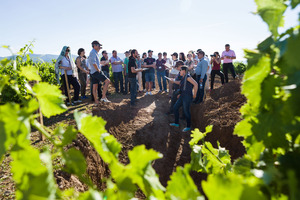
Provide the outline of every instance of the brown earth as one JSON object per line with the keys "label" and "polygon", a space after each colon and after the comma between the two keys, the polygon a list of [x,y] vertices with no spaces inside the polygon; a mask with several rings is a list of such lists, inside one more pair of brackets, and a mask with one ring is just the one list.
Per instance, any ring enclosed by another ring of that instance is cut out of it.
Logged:
{"label": "brown earth", "polygon": [[[97,107],[93,107],[90,100],[86,100],[81,104],[70,107],[69,111],[61,115],[53,117],[49,119],[44,119],[45,125],[52,129],[59,123],[63,123],[71,125],[76,124],[73,118],[73,111],[76,109],[80,111],[103,117],[107,121],[106,128],[108,132],[116,137],[123,147],[119,155],[119,160],[124,164],[128,164],[129,160],[127,154],[134,146],[143,144],[148,148],[152,148],[163,154],[163,158],[153,162],[153,166],[159,176],[161,182],[165,187],[170,176],[174,171],[177,166],[182,166],[186,163],[190,162],[190,156],[191,150],[188,143],[191,140],[190,133],[182,133],[181,131],[186,125],[185,121],[180,120],[180,128],[169,127],[169,123],[174,122],[174,115],[166,115],[170,104],[168,94],[154,92],[152,96],[146,96],[142,93],[138,94],[138,100],[136,108],[129,107],[130,95],[126,95],[114,94],[112,87],[109,91],[113,94],[108,97],[113,103],[102,103]],[[205,101],[198,105],[192,105],[191,111],[192,115],[192,127],[204,131],[207,125],[214,125],[212,132],[206,136],[206,140],[211,142],[216,147],[218,142],[228,150],[232,158],[235,159],[241,156],[246,152],[241,142],[243,139],[233,135],[233,130],[236,123],[241,120],[239,110],[246,100],[244,96],[240,94],[240,84],[239,80],[229,82],[223,86],[220,84],[220,80],[216,77],[215,83],[216,89],[208,93]],[[87,161],[87,172],[99,189],[103,190],[106,186],[102,183],[101,179],[108,176],[110,172],[107,166],[85,138],[80,134],[77,140],[73,142],[73,146],[81,150]],[[0,199],[14,199],[14,186],[11,176],[9,166],[10,159],[9,155],[0,166]],[[74,176],[57,169],[54,173],[59,188],[64,189],[73,187],[78,191],[83,191],[87,190],[87,186],[81,183],[76,176]],[[201,180],[205,179],[207,175],[194,172],[190,173],[200,191],[201,189]],[[46,141],[38,142],[38,132],[33,132],[31,139],[37,148],[49,143]],[[139,191],[136,196],[143,199],[143,196]]]}
{"label": "brown earth", "polygon": [[[165,187],[170,176],[174,171],[177,166],[182,166],[190,161],[191,150],[188,143],[191,140],[190,133],[182,133],[181,130],[186,126],[185,121],[180,120],[180,128],[169,127],[169,123],[174,122],[174,115],[165,115],[169,108],[169,98],[167,94],[154,93],[154,96],[149,96],[139,95],[137,105],[134,109],[129,106],[129,99],[124,99],[123,95],[116,95],[111,104],[102,104],[98,107],[93,109],[93,115],[100,116],[107,121],[106,128],[108,132],[116,137],[123,147],[119,157],[122,164],[128,164],[129,160],[127,154],[134,146],[143,144],[149,149],[151,148],[163,154],[163,158],[153,162],[153,166],[159,176],[161,182]],[[241,120],[239,110],[246,100],[244,96],[240,94],[240,82],[236,80],[217,88],[207,94],[206,101],[198,105],[193,105],[191,109],[192,117],[192,124],[193,128],[198,128],[204,132],[206,125],[214,125],[212,132],[205,139],[209,141],[216,147],[218,140],[223,148],[228,149],[230,154],[233,159],[240,157],[246,152],[241,142],[243,139],[233,135],[233,130],[236,123]],[[97,184],[101,183],[101,177],[109,172],[106,166],[100,168],[101,162],[100,158],[93,158],[92,163],[88,162],[89,174],[97,174],[97,180],[93,179]],[[201,180],[205,179],[207,175],[194,172],[190,173],[201,191]],[[90,152],[88,157],[98,157],[94,151]]]}

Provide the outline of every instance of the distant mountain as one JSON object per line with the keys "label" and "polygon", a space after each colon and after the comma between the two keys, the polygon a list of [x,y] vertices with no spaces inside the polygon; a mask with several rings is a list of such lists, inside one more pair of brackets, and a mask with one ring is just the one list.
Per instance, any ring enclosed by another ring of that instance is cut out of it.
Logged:
{"label": "distant mountain", "polygon": [[[31,59],[34,61],[32,62],[52,62],[52,59],[57,59],[58,57],[58,55],[48,54],[29,54]],[[1,60],[5,58],[11,59],[15,59],[15,56],[11,56],[7,57],[0,57],[0,61]],[[117,55],[122,59],[124,59],[124,54],[119,54],[121,55]],[[111,53],[108,53],[108,56],[109,58],[113,56],[112,55]],[[77,55],[72,55],[72,58],[75,59],[76,59]],[[101,54],[100,57],[102,56]],[[88,54],[87,55],[88,57]]]}

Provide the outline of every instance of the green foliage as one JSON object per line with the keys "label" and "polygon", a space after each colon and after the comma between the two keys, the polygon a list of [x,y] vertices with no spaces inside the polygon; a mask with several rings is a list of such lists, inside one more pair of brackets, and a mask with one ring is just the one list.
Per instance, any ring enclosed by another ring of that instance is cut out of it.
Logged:
{"label": "green foliage", "polygon": [[[150,199],[203,199],[190,175],[191,170],[208,174],[207,179],[202,181],[202,189],[208,199],[300,199],[300,106],[299,102],[300,96],[300,59],[298,55],[300,44],[299,27],[291,28],[279,36],[277,30],[283,19],[283,13],[289,4],[293,9],[299,4],[298,0],[287,1],[275,0],[256,0],[257,6],[257,12],[268,24],[272,35],[258,45],[256,50],[245,50],[248,66],[237,65],[241,71],[246,70],[243,81],[242,92],[248,99],[247,103],[241,109],[243,119],[235,128],[235,134],[244,137],[244,142],[247,152],[243,157],[236,160],[232,163],[229,153],[217,143],[216,147],[204,139],[212,130],[212,126],[208,126],[203,134],[197,129],[192,132],[190,144],[192,150],[191,157],[191,163],[177,169],[171,176],[166,188],[162,186],[152,166],[152,161],[162,158],[161,154],[151,149],[146,149],[144,145],[135,147],[128,152],[129,164],[125,165],[119,162],[118,157],[121,150],[121,145],[114,136],[110,135],[105,129],[106,122],[101,118],[77,112],[74,115],[78,130],[71,126],[59,126],[53,131],[46,130],[35,118],[37,109],[41,110],[45,116],[50,117],[66,111],[63,102],[63,97],[57,86],[51,84],[54,75],[53,66],[49,67],[43,64],[34,64],[26,53],[32,52],[30,44],[21,49],[15,61],[1,60],[0,77],[0,161],[8,151],[12,159],[11,170],[16,186],[16,199],[132,199],[139,188]],[[102,181],[107,185],[106,191],[97,191],[86,173],[86,166],[85,159],[80,151],[73,148],[66,150],[66,145],[70,144],[79,132],[84,135],[110,169],[111,176]],[[53,173],[53,159],[61,158],[64,170],[78,177],[84,183],[89,186],[89,190],[80,194],[73,189],[62,191],[56,185]],[[53,147],[51,152],[45,148],[39,151],[30,145],[31,126],[35,128],[47,138]],[[41,81],[48,81],[32,85],[32,81]]]}
{"label": "green foliage", "polygon": [[245,72],[247,69],[247,65],[246,64],[242,62],[237,61],[235,62],[234,63],[234,68],[236,73],[240,75],[245,73]]}
{"label": "green foliage", "polygon": [[[10,60],[6,58],[0,61],[0,82],[2,82],[0,90],[0,104],[3,104],[7,102],[25,103],[27,101],[32,97],[30,89],[29,91],[29,86],[35,84],[36,81],[41,81],[49,83],[56,86],[57,82],[55,74],[54,63],[46,63],[42,62],[34,63],[30,58],[28,53],[32,53],[32,49],[33,44],[32,43],[20,49],[16,56],[12,56]],[[9,46],[2,46],[6,48],[9,50]],[[3,81],[10,83],[8,84],[4,83]]]}
{"label": "green foliage", "polygon": [[168,199],[177,200],[181,199],[184,200],[203,199],[205,198],[200,198],[200,194],[197,188],[189,174],[191,167],[189,164],[186,164],[184,168],[180,167],[176,167],[176,172],[171,175],[170,180],[169,182],[168,180],[168,185],[166,195]]}
{"label": "green foliage", "polygon": [[[189,143],[192,149],[191,158],[191,169],[195,171],[209,173],[215,173],[213,174],[222,173],[226,173],[231,170],[231,161],[229,153],[224,148],[220,147],[219,142],[218,145],[218,149],[214,148],[211,143],[204,140],[206,135],[210,132],[212,131],[212,126],[208,126],[205,133],[200,132],[199,129],[192,131],[192,139]],[[198,142],[201,140],[202,144],[198,146]]]}

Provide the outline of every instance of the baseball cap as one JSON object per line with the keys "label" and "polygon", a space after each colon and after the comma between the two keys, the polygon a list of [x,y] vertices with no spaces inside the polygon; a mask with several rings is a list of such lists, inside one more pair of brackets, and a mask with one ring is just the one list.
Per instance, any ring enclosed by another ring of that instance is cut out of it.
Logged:
{"label": "baseball cap", "polygon": [[172,56],[175,55],[173,56],[178,56],[178,53],[174,52],[174,53],[170,55]]}
{"label": "baseball cap", "polygon": [[153,52],[152,50],[148,50],[148,53]]}
{"label": "baseball cap", "polygon": [[107,52],[108,51],[104,50],[103,49],[102,54],[107,54]]}
{"label": "baseball cap", "polygon": [[98,45],[102,46],[103,45],[98,42],[100,41],[95,40],[92,42],[92,46],[97,45]]}
{"label": "baseball cap", "polygon": [[125,51],[124,54],[129,53],[129,51]]}
{"label": "baseball cap", "polygon": [[195,52],[197,53],[203,50],[201,49],[199,49]]}
{"label": "baseball cap", "polygon": [[205,52],[201,50],[199,52],[197,49],[197,54],[202,54],[204,57],[205,53]]}

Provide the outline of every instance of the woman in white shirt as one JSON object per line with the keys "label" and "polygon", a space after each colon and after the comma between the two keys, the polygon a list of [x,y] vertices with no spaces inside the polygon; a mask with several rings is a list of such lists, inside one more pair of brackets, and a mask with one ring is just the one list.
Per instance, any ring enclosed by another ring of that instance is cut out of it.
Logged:
{"label": "woman in white shirt", "polygon": [[[64,86],[65,90],[65,96],[67,97],[66,101],[68,105],[69,104],[68,93],[66,83],[65,75],[64,75],[66,70],[67,78],[69,86],[72,85],[74,89],[74,103],[78,103],[82,102],[79,98],[80,85],[78,81],[78,76],[77,69],[75,66],[75,64],[71,56],[70,47],[66,46],[64,46],[55,64],[56,70],[56,73],[59,73],[59,70],[57,70],[58,69],[60,69],[61,73],[61,78],[63,81]],[[58,81],[59,83],[59,78]]]}

